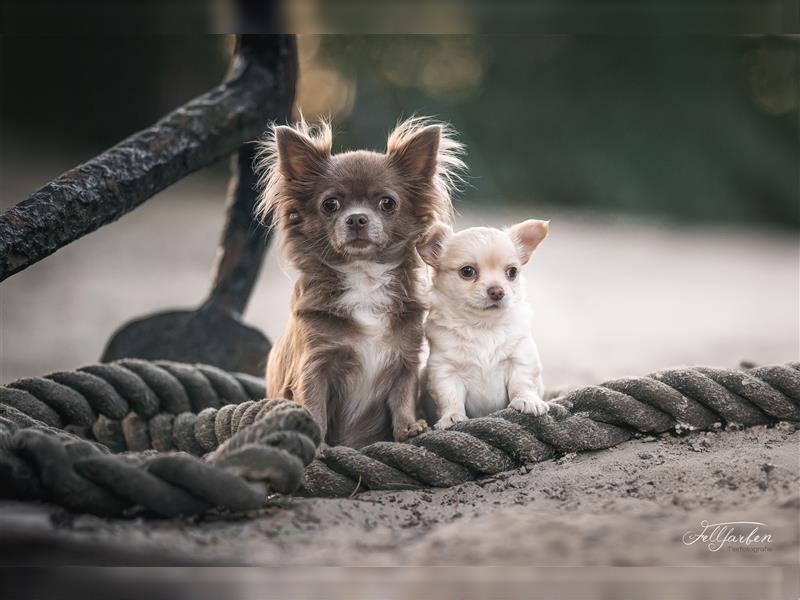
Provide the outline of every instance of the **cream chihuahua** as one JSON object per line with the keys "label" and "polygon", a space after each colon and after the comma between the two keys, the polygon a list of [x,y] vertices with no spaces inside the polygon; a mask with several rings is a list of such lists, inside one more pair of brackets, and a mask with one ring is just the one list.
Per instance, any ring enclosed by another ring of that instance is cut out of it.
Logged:
{"label": "cream chihuahua", "polygon": [[524,413],[540,416],[547,412],[548,404],[542,399],[544,390],[539,356],[531,331],[530,308],[525,299],[525,286],[521,271],[535,249],[548,234],[549,221],[528,220],[504,230],[482,227],[470,228],[454,234],[447,225],[437,223],[417,249],[425,262],[433,268],[430,310],[424,327],[430,353],[423,377],[423,394],[435,410],[435,428],[444,429],[461,420],[483,416],[508,406]]}

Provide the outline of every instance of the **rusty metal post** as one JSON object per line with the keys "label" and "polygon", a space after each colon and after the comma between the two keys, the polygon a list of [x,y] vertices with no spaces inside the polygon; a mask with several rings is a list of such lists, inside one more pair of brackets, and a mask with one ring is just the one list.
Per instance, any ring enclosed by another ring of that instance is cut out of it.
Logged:
{"label": "rusty metal post", "polygon": [[32,265],[70,243],[129,212],[160,191],[187,175],[227,156],[262,133],[267,119],[284,119],[293,100],[297,65],[294,35],[268,35],[263,36],[242,36],[229,76],[222,84],[175,110],[150,127],[132,136],[80,166],[73,168],[35,192],[28,198],[0,215],[0,281]]}
{"label": "rusty metal post", "polygon": [[[254,210],[258,195],[253,163],[256,148],[253,140],[246,140],[231,160],[232,171],[228,194],[227,215],[213,272],[212,288],[206,301],[195,311],[175,310],[153,314],[126,324],[113,335],[101,356],[104,361],[127,357],[209,363],[229,370],[261,374],[271,345],[263,333],[245,324],[241,318],[259,273],[270,237],[268,229],[254,219]],[[231,85],[251,78],[253,72],[269,79],[268,84],[273,91],[270,101],[257,109],[260,134],[270,120],[284,121],[290,118],[293,105],[297,71],[296,41],[293,36],[277,35],[241,35],[237,41],[237,47],[227,81]]]}
{"label": "rusty metal post", "polygon": [[[272,228],[266,228],[254,219],[255,206],[258,200],[257,177],[253,169],[256,147],[254,143],[248,142],[241,146],[231,161],[231,174],[226,211],[227,216],[212,277],[212,289],[206,304],[238,314],[243,314],[257,278],[267,248],[271,240]],[[288,89],[283,90],[284,105],[280,110],[264,116],[264,127],[268,119],[283,121],[290,119],[294,98],[294,88],[297,77],[297,59],[294,45],[278,48],[272,48],[271,36],[243,35],[237,39],[237,56],[241,56],[250,61],[273,55],[276,51],[292,55],[281,61],[280,72],[275,73],[276,77],[282,80]]]}

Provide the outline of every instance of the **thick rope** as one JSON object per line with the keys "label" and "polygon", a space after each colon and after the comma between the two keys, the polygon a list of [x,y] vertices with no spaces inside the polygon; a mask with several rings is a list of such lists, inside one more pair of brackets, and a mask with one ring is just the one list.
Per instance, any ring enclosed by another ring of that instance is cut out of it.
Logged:
{"label": "thick rope", "polygon": [[700,368],[675,369],[578,388],[552,401],[549,414],[535,418],[507,408],[484,418],[461,422],[446,431],[431,431],[405,443],[379,442],[358,450],[338,446],[325,451],[320,460],[312,460],[321,433],[305,409],[287,400],[255,400],[264,396],[263,382],[250,376],[227,373],[213,367],[130,359],[19,381],[0,388],[0,496],[48,500],[77,511],[115,515],[141,511],[168,516],[202,513],[214,507],[240,511],[260,507],[268,490],[291,494],[302,485],[301,493],[314,496],[344,496],[358,491],[446,487],[566,453],[605,449],[642,434],[770,424],[780,420],[800,422],[800,365],[796,363],[739,370]]}
{"label": "thick rope", "polygon": [[212,366],[129,359],[88,366],[75,371],[57,372],[42,378],[25,378],[0,388],[0,497],[47,500],[79,512],[107,515],[146,513],[168,516],[200,514],[214,508],[245,512],[262,506],[268,492],[291,493],[300,488],[305,465],[312,461],[321,433],[306,409],[286,400],[264,400],[264,384],[253,376],[226,372]]}
{"label": "thick rope", "polygon": [[313,496],[348,496],[362,490],[392,490],[428,487],[447,487],[530,463],[546,460],[560,454],[609,448],[639,435],[675,431],[705,430],[725,426],[734,428],[785,421],[800,422],[800,362],[741,370],[706,368],[685,368],[660,371],[644,377],[630,377],[575,389],[552,401],[549,413],[541,417],[528,416],[512,409],[504,409],[489,416],[457,423],[447,430],[429,432],[412,439],[409,443],[378,442],[358,450],[342,447],[329,448],[306,468],[302,494]]}

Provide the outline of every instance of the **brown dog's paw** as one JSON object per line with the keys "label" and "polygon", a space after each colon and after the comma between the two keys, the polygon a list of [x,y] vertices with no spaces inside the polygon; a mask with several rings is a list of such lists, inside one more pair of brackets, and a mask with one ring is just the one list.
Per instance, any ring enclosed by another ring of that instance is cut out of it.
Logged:
{"label": "brown dog's paw", "polygon": [[329,449],[330,446],[326,443],[325,441],[321,442],[316,451],[316,458],[321,458],[325,452]]}
{"label": "brown dog's paw", "polygon": [[423,418],[405,427],[402,427],[395,431],[395,437],[396,441],[403,442],[429,430],[427,423]]}

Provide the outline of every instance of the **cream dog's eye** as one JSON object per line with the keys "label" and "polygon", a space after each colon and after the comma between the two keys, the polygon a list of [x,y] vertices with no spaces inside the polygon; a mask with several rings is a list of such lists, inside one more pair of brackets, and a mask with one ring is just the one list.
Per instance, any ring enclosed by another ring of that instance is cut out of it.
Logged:
{"label": "cream dog's eye", "polygon": [[339,209],[340,205],[339,201],[335,198],[331,197],[325,200],[322,204],[322,210],[328,214],[331,214],[335,212]]}
{"label": "cream dog's eye", "polygon": [[477,274],[477,270],[473,267],[468,265],[460,268],[459,271],[460,276],[465,279],[473,279]]}
{"label": "cream dog's eye", "polygon": [[517,277],[518,273],[518,268],[516,267],[509,267],[506,271],[506,276],[509,280],[513,280]]}

